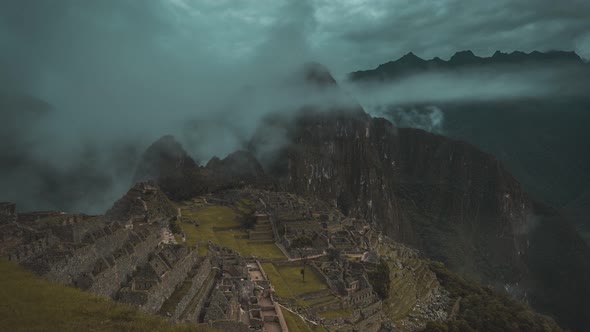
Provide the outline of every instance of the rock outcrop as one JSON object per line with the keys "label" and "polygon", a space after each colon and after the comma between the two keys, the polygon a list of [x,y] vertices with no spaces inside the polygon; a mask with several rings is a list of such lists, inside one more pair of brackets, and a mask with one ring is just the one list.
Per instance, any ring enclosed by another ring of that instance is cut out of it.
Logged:
{"label": "rock outcrop", "polygon": [[162,223],[167,225],[168,221],[176,217],[177,213],[176,209],[155,183],[151,182],[139,182],[134,186],[105,213],[105,219],[109,221],[116,221],[123,224],[138,221],[150,223]]}
{"label": "rock outcrop", "polygon": [[216,191],[227,188],[256,183],[260,184],[269,182],[265,175],[262,167],[252,153],[245,151],[237,151],[222,159],[214,156],[204,167],[198,165],[172,136],[164,136],[149,147],[146,151],[136,171],[135,180],[151,180],[158,184],[164,193],[173,200],[182,200],[206,193]]}
{"label": "rock outcrop", "polygon": [[199,165],[191,158],[181,145],[177,142],[173,136],[168,135],[162,137],[151,145],[143,154],[134,177],[134,182],[167,178],[177,176],[193,169]]}
{"label": "rock outcrop", "polygon": [[232,184],[249,183],[255,183],[263,179],[265,175],[262,167],[258,161],[252,153],[245,151],[237,151],[220,160],[218,157],[214,157],[209,161],[205,167],[205,170],[210,173],[210,181],[212,180],[218,182],[220,186],[231,186]]}

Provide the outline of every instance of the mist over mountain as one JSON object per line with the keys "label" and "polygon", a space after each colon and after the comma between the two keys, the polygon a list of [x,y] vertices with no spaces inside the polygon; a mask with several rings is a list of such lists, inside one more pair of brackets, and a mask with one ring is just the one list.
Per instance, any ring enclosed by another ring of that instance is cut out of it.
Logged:
{"label": "mist over mountain", "polygon": [[[293,111],[293,119],[269,116],[249,144],[249,150],[263,160],[264,170],[249,155],[250,165],[230,156],[222,161],[214,159],[203,168],[184,162],[183,153],[178,154],[179,158],[167,158],[182,150],[166,136],[152,146],[168,147],[167,152],[154,159],[146,159],[147,165],[162,164],[165,176],[156,172],[153,178],[170,194],[187,193],[186,186],[198,190],[175,198],[182,200],[194,195],[246,184],[294,193],[332,203],[347,216],[362,218],[391,238],[418,248],[428,257],[443,262],[462,275],[509,292],[517,298],[528,301],[544,313],[555,315],[566,326],[580,330],[588,324],[582,313],[588,309],[585,299],[590,290],[583,285],[590,276],[588,261],[590,250],[574,229],[570,219],[560,211],[536,201],[494,156],[481,151],[473,145],[416,129],[398,128],[385,119],[369,116],[359,104],[336,105],[326,109],[311,104]],[[338,86],[325,70],[319,76],[312,73],[317,67],[307,68],[310,86],[322,89]],[[268,149],[267,145],[277,131],[284,133],[287,143]],[[215,170],[224,164],[229,173]],[[153,156],[154,149],[149,148],[145,156]],[[564,274],[570,282],[562,282]],[[215,174],[230,174],[230,178]]]}
{"label": "mist over mountain", "polygon": [[[349,77],[357,89],[364,90],[377,85],[380,92],[375,99],[368,98],[368,111],[385,116],[401,127],[421,128],[433,132],[473,143],[498,157],[519,180],[533,196],[554,206],[567,208],[580,230],[586,232],[589,224],[587,207],[590,203],[583,198],[589,186],[590,159],[582,152],[590,148],[590,137],[585,124],[590,118],[590,102],[585,89],[589,82],[590,65],[573,52],[520,52],[506,53],[496,52],[492,57],[478,57],[470,51],[458,52],[447,61],[438,59],[424,60],[410,53],[399,59],[379,66],[373,70],[353,72]],[[441,86],[438,95],[413,99],[399,92],[411,82],[430,82],[438,78],[451,86]],[[515,85],[529,75],[527,90],[518,91]],[[503,85],[508,88],[508,93],[500,93]],[[471,81],[471,77],[478,77],[478,82]],[[488,94],[483,100],[479,96]]]}
{"label": "mist over mountain", "polygon": [[11,260],[47,279],[133,305],[174,322],[188,321],[259,330],[267,323],[284,330],[279,311],[300,322],[292,330],[321,326],[371,332],[405,329],[558,331],[563,328],[584,332],[590,328],[590,154],[590,93],[590,4],[583,0],[556,2],[547,0],[443,2],[284,0],[239,1],[141,0],[7,0],[0,2],[0,258]]}

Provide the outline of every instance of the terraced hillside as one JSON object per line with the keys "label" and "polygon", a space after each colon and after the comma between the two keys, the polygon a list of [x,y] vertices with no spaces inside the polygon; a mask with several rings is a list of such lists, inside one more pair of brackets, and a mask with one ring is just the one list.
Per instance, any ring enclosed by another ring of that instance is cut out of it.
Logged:
{"label": "terraced hillside", "polygon": [[41,278],[11,262],[0,260],[0,297],[3,301],[0,305],[0,320],[2,324],[2,330],[11,331],[146,331],[150,330],[167,331],[217,331],[208,327],[195,324],[172,324],[164,319],[142,313],[134,307],[117,303],[111,300],[72,288],[49,282]]}
{"label": "terraced hillside", "polygon": [[[337,209],[324,202],[287,193],[247,188],[225,190],[179,202],[170,202],[152,183],[134,188],[116,204],[107,217],[76,216],[60,213],[38,213],[17,215],[11,207],[2,225],[6,257],[50,280],[135,306],[141,313],[130,307],[87,295],[99,302],[110,303],[107,312],[93,312],[98,317],[107,316],[95,326],[99,329],[136,329],[134,325],[119,316],[137,318],[136,324],[143,324],[143,314],[155,314],[162,318],[146,318],[146,323],[169,328],[161,319],[181,323],[170,328],[183,330],[187,323],[208,323],[207,327],[235,331],[261,330],[294,331],[378,331],[383,328],[401,331],[417,331],[430,326],[452,326],[448,321],[465,314],[456,306],[464,296],[453,283],[449,291],[441,282],[436,269],[416,251],[398,243],[376,231],[363,220],[347,217]],[[94,305],[72,299],[78,308],[64,306],[61,310],[72,310],[74,316],[87,314],[77,310]],[[58,319],[57,325],[67,330],[65,319],[45,318],[41,312],[38,319]],[[517,307],[527,317],[537,317],[525,307]],[[465,300],[481,306],[481,296]],[[84,294],[69,287],[63,294]],[[549,319],[546,331],[558,330]],[[11,318],[15,322],[25,318],[18,314]],[[467,283],[458,288],[470,289]],[[3,313],[15,310],[5,307]],[[53,296],[38,290],[44,296]]]}

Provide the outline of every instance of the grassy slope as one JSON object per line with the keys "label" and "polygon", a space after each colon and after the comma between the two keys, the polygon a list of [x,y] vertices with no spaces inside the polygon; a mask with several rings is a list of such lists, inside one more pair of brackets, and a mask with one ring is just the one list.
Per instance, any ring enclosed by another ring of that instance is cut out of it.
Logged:
{"label": "grassy slope", "polygon": [[125,305],[75,289],[52,283],[36,276],[11,262],[0,260],[0,330],[9,331],[207,331],[208,329],[194,325],[185,324],[174,325],[159,317],[146,315],[140,312],[135,308]]}
{"label": "grassy slope", "polygon": [[278,296],[286,298],[295,298],[301,294],[327,289],[327,286],[311,268],[307,267],[306,269],[305,282],[303,282],[300,272],[302,266],[290,266],[277,268],[273,263],[263,263],[263,268],[270,280]]}
{"label": "grassy slope", "polygon": [[303,319],[302,319],[298,316],[287,310],[282,310],[286,323],[290,331],[312,332],[312,330]]}
{"label": "grassy slope", "polygon": [[[240,224],[237,219],[240,215],[233,208],[222,206],[212,206],[206,207],[197,211],[192,211],[186,206],[181,206],[182,214],[199,221],[200,225],[196,226],[186,223],[180,223],[187,237],[187,244],[194,245],[199,241],[211,241],[233,249],[239,252],[244,256],[248,256],[252,255],[265,258],[280,258],[285,257],[278,247],[274,244],[258,243],[254,243],[245,238],[235,238],[247,235],[247,233],[239,228]],[[235,229],[225,230],[213,230],[214,227],[224,228],[235,227]]]}
{"label": "grassy slope", "polygon": [[492,290],[475,283],[466,281],[447,269],[441,263],[431,263],[430,267],[436,274],[441,283],[450,293],[453,300],[461,296],[460,308],[455,319],[443,322],[430,322],[425,331],[529,331],[533,332],[550,331],[562,331],[553,319],[534,312],[526,305],[511,298],[508,294]]}

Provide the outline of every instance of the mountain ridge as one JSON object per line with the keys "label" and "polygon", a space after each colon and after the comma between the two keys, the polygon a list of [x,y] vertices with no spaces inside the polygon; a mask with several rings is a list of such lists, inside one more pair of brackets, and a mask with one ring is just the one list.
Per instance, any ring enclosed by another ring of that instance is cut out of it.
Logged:
{"label": "mountain ridge", "polygon": [[564,64],[588,66],[588,62],[583,60],[575,51],[551,51],[545,52],[533,51],[529,53],[518,51],[507,53],[496,51],[492,56],[486,57],[476,56],[471,50],[457,51],[447,61],[437,57],[427,60],[419,57],[412,52],[406,54],[396,60],[390,61],[379,65],[374,69],[354,71],[347,75],[347,79],[351,81],[389,80],[419,73],[453,70],[475,66],[539,64],[557,63]]}

